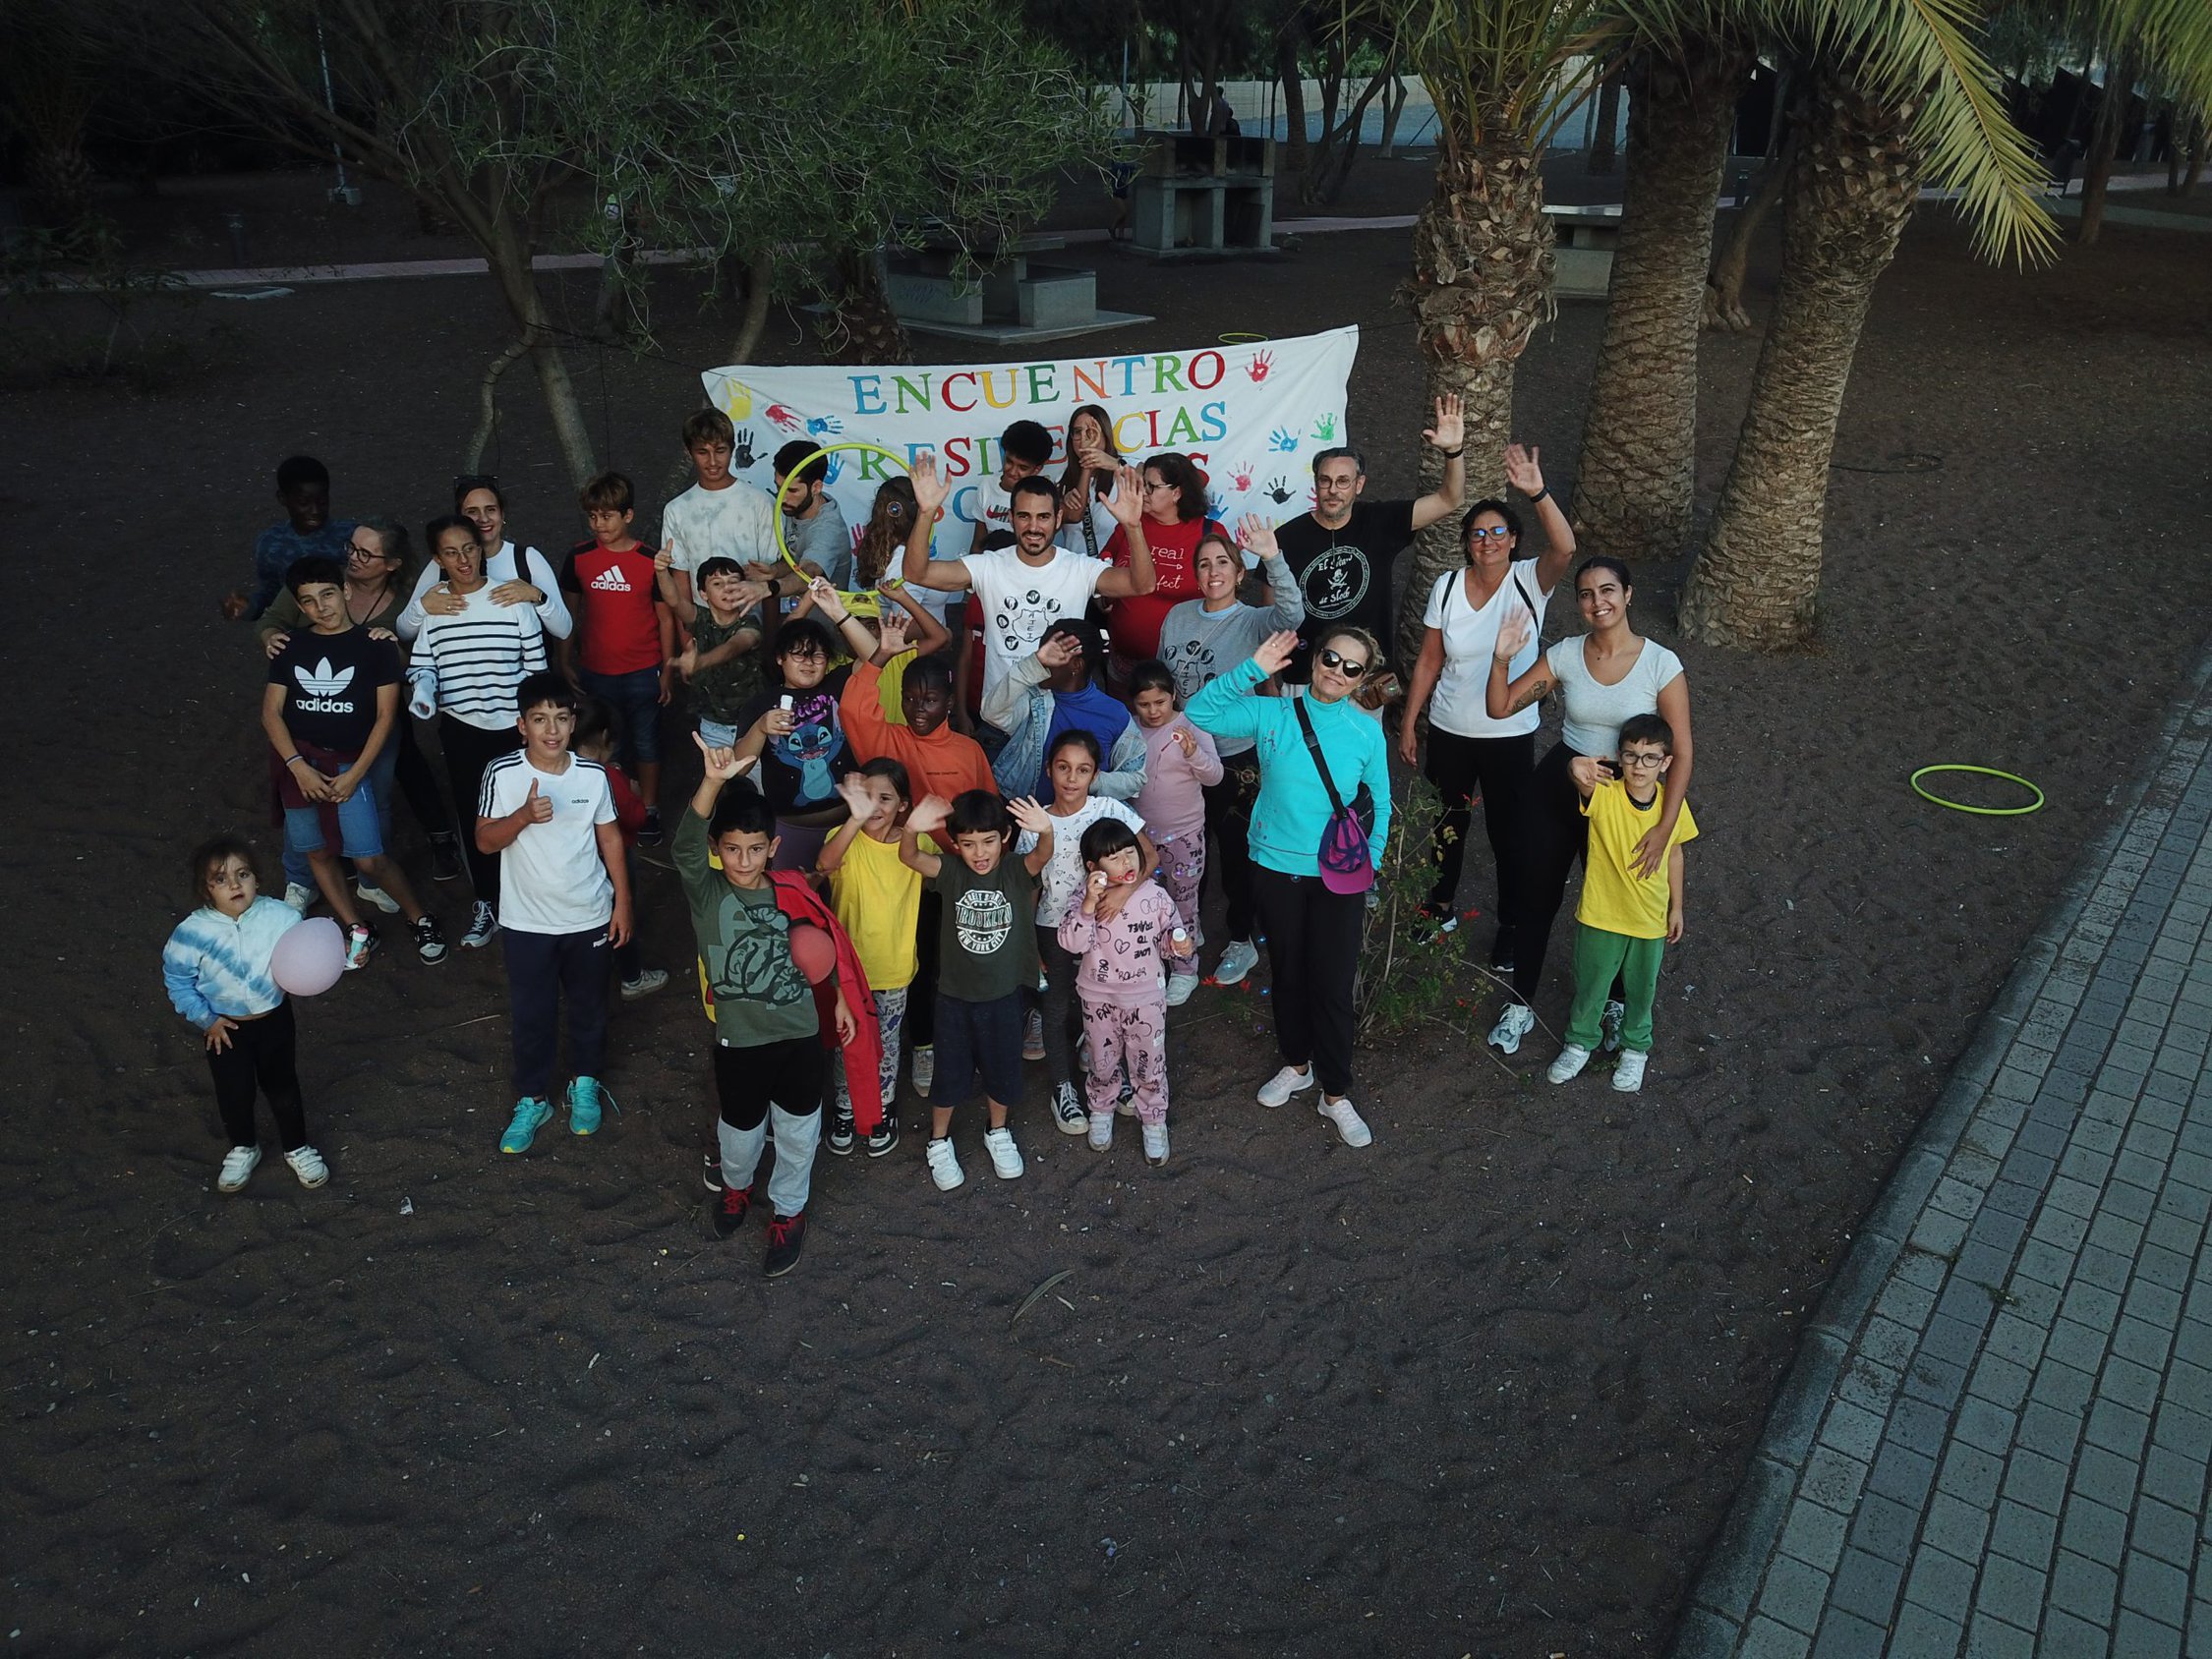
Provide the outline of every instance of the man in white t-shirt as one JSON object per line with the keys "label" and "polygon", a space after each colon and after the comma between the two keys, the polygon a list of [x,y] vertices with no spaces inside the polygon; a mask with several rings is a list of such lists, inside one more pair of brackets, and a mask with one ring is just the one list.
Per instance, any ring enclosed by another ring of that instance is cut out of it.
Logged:
{"label": "man in white t-shirt", "polygon": [[1538,450],[1511,443],[1505,451],[1505,477],[1534,505],[1544,544],[1541,556],[1524,557],[1520,517],[1504,499],[1484,498],[1468,507],[1460,532],[1467,564],[1437,577],[1427,598],[1422,650],[1413,671],[1399,740],[1399,754],[1410,768],[1417,760],[1417,720],[1426,706],[1430,724],[1426,773],[1444,799],[1432,845],[1438,876],[1424,911],[1444,931],[1457,927],[1456,897],[1474,798],[1481,796],[1496,875],[1498,928],[1490,949],[1492,970],[1509,973],[1516,962],[1515,909],[1521,884],[1516,865],[1525,794],[1534,772],[1539,710],[1533,705],[1498,718],[1487,715],[1485,701],[1492,654],[1506,618],[1519,618],[1529,625],[1529,640],[1512,664],[1516,675],[1534,664],[1545,606],[1575,553],[1575,536],[1544,484]]}
{"label": "man in white t-shirt", "polygon": [[[1140,481],[1134,468],[1122,468],[1108,505],[1127,537],[1132,560],[1124,570],[1054,545],[1060,518],[1059,493],[1053,482],[1035,474],[1016,482],[1011,492],[1010,522],[1016,545],[950,561],[930,559],[930,532],[949,492],[933,454],[924,450],[911,461],[910,478],[919,509],[903,554],[902,576],[909,585],[953,593],[972,591],[985,642],[984,697],[986,701],[1016,663],[1033,655],[1054,621],[1081,616],[1091,598],[1120,599],[1150,594],[1156,586],[1152,556],[1143,533]],[[1004,743],[1004,734],[979,733],[988,751]]]}
{"label": "man in white t-shirt", "polygon": [[[694,601],[693,573],[710,556],[729,557],[741,567],[780,560],[775,538],[775,501],[765,492],[734,478],[731,466],[735,438],[730,421],[722,411],[710,408],[697,411],[684,422],[681,438],[694,470],[695,484],[664,507],[660,543],[669,551],[678,591],[684,601]],[[757,602],[763,596],[754,594],[746,601]]]}

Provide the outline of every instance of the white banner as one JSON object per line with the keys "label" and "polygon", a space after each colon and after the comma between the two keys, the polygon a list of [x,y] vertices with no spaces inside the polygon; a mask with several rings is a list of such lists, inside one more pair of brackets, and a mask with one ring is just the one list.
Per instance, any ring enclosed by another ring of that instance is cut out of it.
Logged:
{"label": "white banner", "polygon": [[[979,486],[999,472],[999,434],[1016,420],[1032,419],[1052,432],[1056,447],[1048,472],[1062,469],[1067,423],[1079,405],[1105,408],[1120,451],[1135,464],[1161,450],[1189,453],[1208,475],[1212,515],[1231,524],[1246,511],[1280,520],[1311,505],[1311,458],[1319,450],[1346,442],[1346,388],[1359,343],[1356,325],[1314,335],[1168,352],[926,367],[731,367],[703,373],[708,399],[730,417],[738,435],[732,470],[764,489],[774,490],[772,457],[788,440],[870,443],[908,458],[924,448],[936,451],[953,486],[945,513],[963,527],[949,540],[941,534],[937,554],[964,553],[980,504]],[[878,485],[899,470],[881,454],[851,449],[831,455],[828,490],[855,532],[867,523]]]}

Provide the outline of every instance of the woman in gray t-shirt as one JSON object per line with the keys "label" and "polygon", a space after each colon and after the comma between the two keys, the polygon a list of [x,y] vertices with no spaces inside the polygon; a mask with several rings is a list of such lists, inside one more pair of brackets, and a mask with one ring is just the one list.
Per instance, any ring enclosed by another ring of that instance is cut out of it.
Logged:
{"label": "woman in gray t-shirt", "polygon": [[[1666,774],[1659,818],[1639,848],[1654,869],[1659,865],[1686,796],[1694,760],[1687,677],[1679,658],[1666,647],[1634,633],[1629,621],[1632,583],[1625,563],[1600,554],[1582,561],[1573,579],[1577,603],[1590,631],[1559,641],[1523,674],[1509,679],[1511,657],[1528,643],[1527,621],[1516,617],[1501,624],[1485,691],[1486,712],[1495,719],[1531,706],[1556,688],[1564,699],[1562,740],[1540,762],[1527,798],[1521,865],[1525,885],[1518,917],[1512,1001],[1488,1036],[1489,1044],[1510,1055],[1535,1021],[1529,1004],[1538,986],[1550,933],[1572,865],[1587,847],[1586,825],[1568,767],[1580,755],[1615,760],[1621,723],[1632,715],[1656,713],[1667,721],[1673,736],[1673,763]],[[1606,1007],[1606,1047],[1617,1047],[1618,994]]]}
{"label": "woman in gray t-shirt", "polygon": [[[1237,596],[1245,565],[1237,548],[1217,533],[1200,538],[1193,562],[1200,597],[1175,605],[1162,621],[1159,656],[1174,677],[1179,702],[1186,706],[1211,680],[1245,663],[1271,633],[1299,628],[1306,614],[1302,591],[1277,545],[1272,525],[1249,514],[1237,528],[1239,543],[1259,557],[1273,603],[1266,606],[1246,605]],[[1219,870],[1228,907],[1229,943],[1213,975],[1219,984],[1238,984],[1258,961],[1252,938],[1254,910],[1247,841],[1252,811],[1258,787],[1258,772],[1252,739],[1216,739],[1223,768],[1222,781],[1203,787],[1206,821],[1216,846],[1205,867],[1208,874]]]}

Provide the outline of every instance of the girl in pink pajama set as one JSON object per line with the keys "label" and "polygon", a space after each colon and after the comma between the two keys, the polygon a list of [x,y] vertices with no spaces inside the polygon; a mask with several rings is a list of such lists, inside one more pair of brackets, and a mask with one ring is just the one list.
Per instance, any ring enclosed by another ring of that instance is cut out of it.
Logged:
{"label": "girl in pink pajama set", "polygon": [[[1172,898],[1156,883],[1140,883],[1142,852],[1135,831],[1118,819],[1102,818],[1084,830],[1079,850],[1088,875],[1079,908],[1072,905],[1058,929],[1059,944],[1077,958],[1077,986],[1088,1049],[1086,1084],[1089,1145],[1098,1151],[1110,1148],[1124,1063],[1149,1165],[1157,1167],[1168,1159],[1164,959],[1188,954],[1192,947]],[[1120,903],[1100,902],[1116,888],[1131,888]]]}
{"label": "girl in pink pajama set", "polygon": [[1195,955],[1200,931],[1199,901],[1206,861],[1205,789],[1223,780],[1223,765],[1212,739],[1193,725],[1178,710],[1175,677],[1163,661],[1140,662],[1131,680],[1132,707],[1146,743],[1144,782],[1135,804],[1158,852],[1157,878],[1174,902],[1188,941],[1169,960],[1165,1005],[1178,1006],[1187,1001],[1199,983]]}

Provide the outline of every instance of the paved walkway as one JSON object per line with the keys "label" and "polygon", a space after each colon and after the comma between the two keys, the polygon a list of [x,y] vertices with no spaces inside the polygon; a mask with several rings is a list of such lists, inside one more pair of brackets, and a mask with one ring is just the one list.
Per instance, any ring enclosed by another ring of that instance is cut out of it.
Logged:
{"label": "paved walkway", "polygon": [[2204,1252],[2212,1193],[2212,699],[2209,658],[2159,740],[2145,776],[2021,961],[1863,1230],[1803,1343],[1674,1647],[1676,1658],[1886,1655],[1908,1659],[2212,1655],[2212,1568],[2202,1573],[2212,1438],[2212,1260]]}

